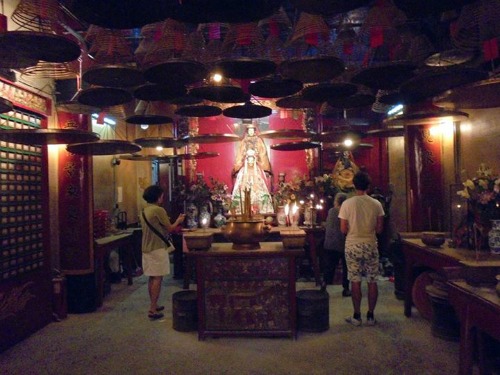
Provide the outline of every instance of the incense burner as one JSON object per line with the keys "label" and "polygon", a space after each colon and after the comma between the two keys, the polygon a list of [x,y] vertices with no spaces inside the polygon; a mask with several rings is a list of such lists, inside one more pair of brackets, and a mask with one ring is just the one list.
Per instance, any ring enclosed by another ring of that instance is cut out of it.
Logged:
{"label": "incense burner", "polygon": [[260,241],[264,240],[270,231],[270,226],[266,225],[262,219],[242,218],[237,218],[228,221],[221,229],[221,231],[227,240],[233,243],[232,248],[236,250],[251,250],[260,249]]}

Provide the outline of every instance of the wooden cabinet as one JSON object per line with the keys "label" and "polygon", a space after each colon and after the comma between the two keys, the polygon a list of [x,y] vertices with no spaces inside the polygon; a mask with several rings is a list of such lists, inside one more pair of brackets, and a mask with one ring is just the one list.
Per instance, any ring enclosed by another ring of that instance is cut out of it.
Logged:
{"label": "wooden cabinet", "polygon": [[294,338],[296,334],[296,313],[295,260],[297,256],[303,254],[302,250],[284,250],[281,243],[261,243],[261,249],[247,251],[231,249],[231,243],[216,243],[208,252],[190,252],[189,256],[194,258],[197,272],[198,307],[198,327],[199,339],[203,339],[207,336],[286,336]]}

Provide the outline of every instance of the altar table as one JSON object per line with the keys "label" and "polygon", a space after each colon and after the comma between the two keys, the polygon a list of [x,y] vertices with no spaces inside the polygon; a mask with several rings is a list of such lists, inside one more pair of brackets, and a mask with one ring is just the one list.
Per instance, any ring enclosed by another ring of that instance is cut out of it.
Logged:
{"label": "altar table", "polygon": [[439,248],[426,246],[420,239],[402,239],[402,249],[405,260],[405,283],[404,313],[406,317],[411,317],[411,310],[413,305],[412,292],[413,285],[416,278],[416,267],[423,267],[438,271],[446,267],[496,267],[500,266],[500,257],[493,255],[488,251],[482,251],[476,254],[473,250],[458,248],[451,248],[446,243]]}
{"label": "altar table", "polygon": [[486,369],[486,360],[483,347],[484,333],[500,341],[500,299],[496,294],[494,288],[478,287],[473,287],[463,280],[454,280],[449,282],[449,299],[456,311],[461,324],[460,341],[459,374],[464,375],[472,374],[473,366],[473,355],[474,349],[477,349],[479,361],[479,369],[481,374],[489,373]]}
{"label": "altar table", "polygon": [[133,247],[132,237],[133,233],[132,231],[111,235],[94,240],[94,244],[96,264],[96,307],[102,306],[104,296],[105,262],[108,258],[110,253],[113,249],[122,249],[120,257],[123,262],[123,268],[127,275],[128,285],[133,285],[132,269]]}

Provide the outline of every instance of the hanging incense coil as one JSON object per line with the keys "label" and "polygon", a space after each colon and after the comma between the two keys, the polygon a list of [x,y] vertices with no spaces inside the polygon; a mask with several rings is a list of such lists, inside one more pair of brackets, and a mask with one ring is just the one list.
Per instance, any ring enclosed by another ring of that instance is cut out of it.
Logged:
{"label": "hanging incense coil", "polygon": [[291,34],[285,45],[289,46],[298,43],[313,44],[317,43],[319,39],[328,39],[329,37],[330,29],[324,18],[320,15],[312,14],[304,12],[301,12],[298,19],[297,23],[293,26]]}
{"label": "hanging incense coil", "polygon": [[24,69],[36,65],[39,60],[37,57],[33,57],[27,56],[22,53],[16,53],[15,43],[7,42],[3,41],[3,36],[0,32],[0,46],[2,46],[2,52],[4,52],[0,54],[0,66],[5,69]]}
{"label": "hanging incense coil", "polygon": [[48,63],[43,61],[39,61],[36,65],[25,68],[20,70],[21,74],[27,76],[35,76],[40,78],[57,79],[72,79],[76,78],[77,74],[72,67],[70,63]]}
{"label": "hanging incense coil", "polygon": [[291,109],[299,109],[316,108],[317,103],[306,100],[303,96],[299,94],[300,95],[295,95],[278,99],[275,104],[280,108]]}
{"label": "hanging incense coil", "polygon": [[460,49],[451,49],[437,53],[430,56],[425,59],[425,65],[433,67],[448,67],[462,64],[466,63],[470,61],[474,58],[474,52]]}
{"label": "hanging incense coil", "polygon": [[272,109],[268,107],[260,105],[256,105],[250,102],[245,102],[245,104],[231,107],[224,109],[223,114],[224,116],[234,118],[244,118],[248,119],[253,118],[262,118],[271,115]]}
{"label": "hanging incense coil", "polygon": [[348,129],[333,131],[323,132],[315,135],[310,139],[314,142],[329,143],[341,143],[347,138],[348,138],[356,142],[359,142],[361,138],[365,137],[365,133],[348,128]]}
{"label": "hanging incense coil", "polygon": [[21,0],[14,10],[10,19],[13,22],[24,29],[37,32],[52,33],[59,33],[62,29],[60,22],[63,18],[62,11],[57,0]]}
{"label": "hanging incense coil", "polygon": [[413,77],[416,67],[417,66],[409,62],[402,61],[398,62],[391,62],[375,65],[361,70],[351,78],[351,82],[369,87],[378,90],[392,90],[396,89],[404,82]]}
{"label": "hanging incense coil", "polygon": [[[60,63],[69,62],[77,59],[80,54],[80,47],[73,37],[67,37],[62,34],[64,30],[59,21],[62,19],[62,13],[57,0],[37,0],[31,1],[25,0],[21,0],[13,11],[11,18],[12,22],[20,26],[24,30],[0,33],[0,48],[3,54],[16,56],[9,59],[2,66],[7,68],[7,64],[14,68],[25,68],[36,65],[39,60],[49,63]],[[35,62],[32,64],[27,63],[30,60]]]}
{"label": "hanging incense coil", "polygon": [[69,112],[67,113],[84,114],[88,114],[99,113],[101,110],[101,108],[87,105],[80,103],[74,99],[69,101],[65,101],[56,103],[56,107],[58,111]]}
{"label": "hanging incense coil", "polygon": [[297,80],[288,79],[284,79],[279,76],[275,76],[272,78],[267,78],[259,80],[250,84],[249,87],[249,91],[252,95],[265,98],[279,98],[288,96],[293,95],[297,93],[302,90],[303,86],[302,82]]}
{"label": "hanging incense coil", "polygon": [[214,133],[211,134],[207,134],[189,135],[182,138],[182,140],[188,143],[203,144],[208,144],[227,143],[238,142],[242,139],[237,135],[234,134]]}
{"label": "hanging incense coil", "polygon": [[216,69],[222,72],[225,77],[231,78],[246,79],[257,78],[274,73],[276,65],[273,61],[262,58],[264,40],[256,23],[248,23],[244,24],[233,24],[229,29],[222,46],[223,58],[214,63]]}
{"label": "hanging incense coil", "polygon": [[188,94],[186,95],[185,95],[173,98],[174,99],[167,100],[168,103],[175,105],[182,106],[186,106],[199,104],[203,102],[203,98],[197,97]]}
{"label": "hanging incense coil", "polygon": [[165,163],[169,162],[178,158],[177,155],[147,155],[133,154],[131,155],[120,155],[119,159],[121,160],[136,161],[146,161],[150,162],[153,161],[157,161],[161,163]]}
{"label": "hanging incense coil", "polygon": [[35,65],[38,60],[55,63],[60,63],[69,62],[77,59],[81,53],[79,45],[66,37],[44,32],[20,31],[9,31],[0,34],[0,48],[3,54],[12,54],[16,57],[11,57],[7,58],[7,62],[16,63],[23,65],[30,61],[35,61]]}
{"label": "hanging incense coil", "polygon": [[80,142],[90,142],[99,140],[99,136],[95,133],[76,129],[2,129],[0,132],[0,140],[19,144],[39,146],[53,144],[70,144]]}
{"label": "hanging incense coil", "polygon": [[226,36],[229,29],[229,25],[225,23],[216,23],[206,23],[198,25],[198,31],[202,33],[205,43],[205,48],[198,52],[200,61],[201,61],[210,66],[211,66],[213,62],[217,61],[223,58],[223,42]]}
{"label": "hanging incense coil", "polygon": [[495,0],[481,0],[464,5],[456,22],[456,31],[450,35],[453,45],[459,48],[472,51],[475,51],[482,48],[483,42],[500,36],[500,3]]}
{"label": "hanging incense coil", "polygon": [[278,72],[285,78],[298,80],[304,83],[314,83],[332,80],[344,72],[345,66],[342,60],[336,57],[330,56],[320,56],[316,57],[308,57],[286,60],[281,63],[278,68]]}
{"label": "hanging incense coil", "polygon": [[137,86],[146,82],[141,71],[132,65],[123,65],[105,64],[103,65],[95,65],[84,72],[82,77],[84,81],[92,85],[109,87],[128,88]]}
{"label": "hanging incense coil", "polygon": [[79,143],[71,144],[66,146],[66,150],[71,153],[79,155],[107,155],[130,154],[135,153],[141,151],[142,147],[132,142],[121,140],[111,140],[100,140],[95,142]]}
{"label": "hanging incense coil", "polygon": [[307,87],[302,90],[302,95],[305,100],[317,103],[321,103],[326,101],[330,99],[341,97],[347,97],[352,95],[356,93],[358,89],[356,85],[348,83],[321,83],[313,85]]}
{"label": "hanging incense coil", "polygon": [[436,124],[442,122],[444,118],[453,121],[460,121],[467,120],[470,116],[465,112],[443,109],[436,107],[423,110],[413,110],[401,115],[390,117],[384,120],[384,124],[389,127],[398,126],[418,125],[427,124]]}
{"label": "hanging incense coil", "polygon": [[144,148],[155,148],[159,147],[166,148],[180,148],[185,146],[187,142],[171,137],[148,137],[144,138],[139,138],[134,140],[134,142]]}
{"label": "hanging incense coil", "polygon": [[137,105],[133,115],[127,117],[125,122],[139,125],[145,124],[152,125],[164,124],[173,122],[174,114],[174,106],[163,102],[139,102],[145,106]]}
{"label": "hanging incense coil", "polygon": [[348,109],[367,106],[371,106],[376,100],[375,96],[369,93],[357,93],[349,96],[332,98],[327,100],[328,103],[331,107],[336,108]]}
{"label": "hanging incense coil", "polygon": [[154,37],[156,42],[152,44],[151,49],[146,53],[142,64],[144,68],[144,77],[150,82],[161,84],[177,83],[184,84],[192,84],[202,81],[208,74],[208,70],[203,63],[196,60],[183,59],[183,54],[186,44],[187,27],[180,22],[168,18],[163,24]]}
{"label": "hanging incense coil", "polygon": [[488,78],[488,72],[476,69],[464,68],[456,69],[452,69],[431,71],[423,72],[402,84],[399,89],[401,93],[410,95],[421,98],[430,98],[450,89],[480,81]]}
{"label": "hanging incense coil", "polygon": [[206,50],[206,44],[204,36],[202,31],[198,28],[186,35],[186,43],[184,48],[182,52],[182,58],[189,60],[200,60],[200,52]]}
{"label": "hanging incense coil", "polygon": [[188,33],[187,25],[172,19],[168,19],[154,26],[157,26],[153,38],[155,41],[147,52],[144,59],[144,64],[145,68],[167,61],[171,59],[181,58],[186,44],[186,37]]}
{"label": "hanging incense coil", "polygon": [[137,62],[138,66],[142,68],[144,64],[144,60],[147,54],[153,47],[154,43],[156,43],[156,38],[157,34],[161,31],[163,26],[163,22],[155,22],[157,23],[147,24],[141,28],[140,37],[140,41],[137,47],[134,52],[135,60]]}
{"label": "hanging incense coil", "polygon": [[94,57],[94,62],[97,65],[112,64],[121,64],[134,63],[135,61],[132,49],[123,32],[118,30],[113,30],[101,29],[94,37],[89,49],[89,53]]}
{"label": "hanging incense coil", "polygon": [[352,151],[365,149],[369,149],[373,148],[373,144],[367,143],[355,143],[352,145],[347,145],[343,143],[326,143],[323,148],[324,150],[341,151]]}
{"label": "hanging incense coil", "polygon": [[112,87],[125,88],[137,86],[145,82],[142,72],[136,67],[133,52],[122,30],[111,30],[98,27],[92,25],[92,30],[87,35],[87,40],[90,45],[89,53],[95,58],[82,74],[82,79],[89,84],[106,87]]}
{"label": "hanging incense coil", "polygon": [[320,148],[321,144],[316,142],[304,141],[292,141],[294,142],[290,142],[275,144],[274,144],[269,147],[273,150],[280,151],[294,151],[311,149],[316,148]]}
{"label": "hanging incense coil", "polygon": [[257,25],[264,35],[268,35],[272,34],[277,35],[281,35],[283,34],[288,35],[292,28],[292,24],[288,16],[283,7],[282,6],[279,10],[270,16],[260,20]]}
{"label": "hanging incense coil", "polygon": [[405,128],[402,126],[396,126],[396,127],[377,129],[369,130],[365,133],[367,137],[386,138],[399,137],[404,136],[405,132]]}
{"label": "hanging incense coil", "polygon": [[134,90],[133,94],[136,99],[147,101],[166,101],[174,99],[186,95],[186,89],[184,85],[176,84],[171,84],[167,85],[163,84],[147,83],[138,87]]}
{"label": "hanging incense coil", "polygon": [[175,114],[179,116],[192,117],[211,117],[218,116],[222,113],[222,109],[219,107],[211,105],[191,105],[189,106],[185,106],[180,108],[176,110]]}
{"label": "hanging incense coil", "polygon": [[180,154],[176,155],[177,158],[183,160],[194,160],[212,158],[219,156],[220,156],[220,153],[216,152],[197,152],[199,153],[194,153]]}
{"label": "hanging incense coil", "polygon": [[500,77],[493,77],[469,85],[458,87],[447,92],[441,97],[434,99],[433,103],[438,106],[443,107],[453,107],[469,109],[480,109],[500,107]]}
{"label": "hanging incense coil", "polygon": [[242,103],[248,101],[250,98],[249,94],[244,93],[242,89],[239,87],[231,85],[205,85],[207,86],[193,87],[189,92],[190,95],[214,102],[229,103]]}
{"label": "hanging incense coil", "polygon": [[299,129],[279,129],[277,130],[272,130],[264,131],[259,133],[259,137],[266,139],[300,139],[302,140],[307,139],[311,139],[316,133],[312,133]]}
{"label": "hanging incense coil", "polygon": [[380,43],[386,46],[395,45],[399,42],[398,27],[400,27],[407,22],[407,17],[404,12],[399,9],[390,1],[381,1],[375,3],[369,10],[366,16],[358,34],[360,38],[367,39],[371,45],[376,38],[381,38]]}
{"label": "hanging incense coil", "polygon": [[91,87],[83,90],[78,93],[76,98],[79,103],[90,106],[102,108],[115,106],[129,102],[133,99],[132,95],[127,91],[123,89],[119,88],[105,87]]}

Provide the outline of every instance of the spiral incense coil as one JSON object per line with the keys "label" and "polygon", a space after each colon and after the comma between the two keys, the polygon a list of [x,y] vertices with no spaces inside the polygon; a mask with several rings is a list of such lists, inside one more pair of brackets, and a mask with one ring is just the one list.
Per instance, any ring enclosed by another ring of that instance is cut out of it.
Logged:
{"label": "spiral incense coil", "polygon": [[24,29],[39,32],[44,32],[51,33],[61,31],[62,28],[59,22],[62,18],[62,12],[57,0],[21,0],[12,14],[11,21],[20,26]]}

